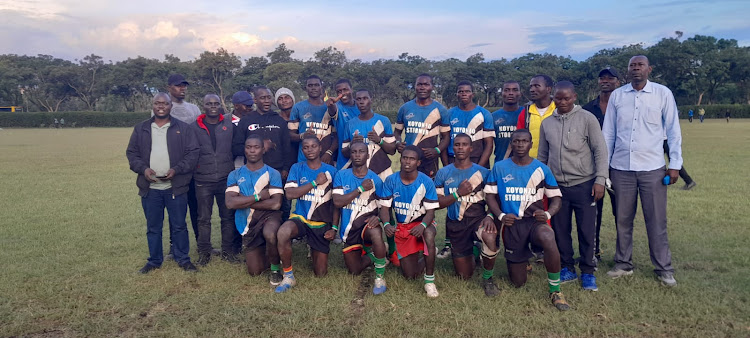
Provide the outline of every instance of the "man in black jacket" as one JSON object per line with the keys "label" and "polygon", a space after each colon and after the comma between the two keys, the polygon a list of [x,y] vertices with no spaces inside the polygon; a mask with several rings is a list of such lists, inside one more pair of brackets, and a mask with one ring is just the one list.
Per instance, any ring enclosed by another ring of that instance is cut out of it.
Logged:
{"label": "man in black jacket", "polygon": [[207,94],[203,100],[204,114],[199,115],[196,122],[192,124],[200,149],[200,153],[194,176],[196,184],[196,194],[198,206],[198,238],[197,242],[199,257],[197,264],[204,266],[209,263],[213,249],[211,243],[211,219],[215,198],[219,211],[222,242],[221,247],[222,251],[221,258],[231,263],[240,263],[235,255],[239,248],[239,235],[234,227],[233,212],[225,206],[225,193],[227,176],[234,169],[233,158],[231,149],[234,126],[230,114],[223,115],[224,110],[221,106],[220,98],[214,94]]}
{"label": "man in black jacket", "polygon": [[150,255],[147,264],[139,271],[144,274],[160,267],[163,261],[162,232],[165,207],[169,215],[170,235],[173,246],[175,259],[179,266],[186,271],[198,271],[191,262],[189,256],[189,240],[185,218],[187,211],[187,192],[199,154],[199,148],[192,128],[187,124],[171,117],[170,112],[172,104],[169,95],[160,92],[153,99],[153,117],[136,125],[131,136],[126,153],[131,170],[138,174],[137,182],[147,223],[147,238]]}
{"label": "man in black jacket", "polygon": [[[267,165],[280,172],[282,180],[285,182],[290,168],[293,163],[291,157],[287,155],[292,151],[287,123],[279,114],[271,109],[274,97],[269,89],[264,86],[256,86],[253,90],[257,110],[243,117],[236,127],[232,144],[232,151],[235,156],[244,156],[244,142],[252,134],[259,134],[264,141],[265,154],[262,161]],[[287,219],[289,215],[290,203],[282,203],[282,219]]]}

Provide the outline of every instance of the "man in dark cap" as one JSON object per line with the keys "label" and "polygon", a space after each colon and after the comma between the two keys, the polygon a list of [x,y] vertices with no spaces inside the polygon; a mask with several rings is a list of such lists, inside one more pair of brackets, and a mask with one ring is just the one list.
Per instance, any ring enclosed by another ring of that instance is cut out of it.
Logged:
{"label": "man in dark cap", "polygon": [[170,114],[170,116],[188,124],[195,122],[197,118],[201,113],[200,109],[194,104],[184,101],[186,96],[186,90],[189,85],[184,76],[180,74],[172,74],[168,79],[168,87],[167,87],[172,103],[172,108]]}
{"label": "man in dark cap", "polygon": [[[237,127],[242,117],[249,115],[253,110],[254,98],[249,92],[245,91],[239,91],[234,93],[232,97],[232,102],[234,109],[232,115],[232,122],[236,128]],[[240,154],[235,156],[234,163],[235,169],[238,169],[244,165],[245,161],[244,154]]]}

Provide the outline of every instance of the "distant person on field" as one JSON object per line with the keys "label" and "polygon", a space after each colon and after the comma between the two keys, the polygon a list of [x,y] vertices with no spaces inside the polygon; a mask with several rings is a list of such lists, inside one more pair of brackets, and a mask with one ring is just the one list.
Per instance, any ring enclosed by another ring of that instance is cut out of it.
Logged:
{"label": "distant person on field", "polygon": [[693,120],[694,113],[692,109],[690,109],[688,113],[688,119],[691,124]]}
{"label": "distant person on field", "polygon": [[510,137],[513,131],[517,130],[517,123],[519,115],[523,112],[524,107],[520,106],[519,103],[522,96],[519,82],[510,80],[504,83],[501,90],[502,102],[502,108],[492,113],[494,127],[495,131],[494,146],[494,153],[495,155],[494,162],[502,161],[510,156]]}
{"label": "distant person on field", "polygon": [[226,207],[225,200],[226,181],[229,173],[234,170],[233,158],[231,149],[234,126],[230,114],[225,115],[219,97],[214,94],[207,94],[203,100],[204,114],[199,115],[196,121],[192,126],[200,147],[200,154],[194,174],[196,185],[196,194],[198,205],[198,238],[197,243],[199,256],[197,264],[203,266],[210,262],[213,249],[211,242],[211,221],[215,200],[219,211],[221,236],[221,259],[231,263],[240,263],[236,256],[240,248],[239,236],[234,226],[233,211]]}
{"label": "distant person on field", "polygon": [[729,111],[726,111],[725,116],[727,123],[729,123],[730,118],[730,114],[731,115]]}
{"label": "distant person on field", "polygon": [[[686,184],[680,189],[685,190],[690,190],[696,186],[697,184],[688,173],[685,168],[684,163],[684,157],[683,160],[683,164],[679,171],[679,175],[683,180]],[[670,148],[666,138],[666,136],[663,143],[664,154],[669,158]]]}
{"label": "distant person on field", "polygon": [[126,153],[131,170],[138,174],[137,183],[146,220],[149,254],[148,263],[139,271],[144,274],[161,267],[163,261],[162,234],[165,207],[169,216],[169,228],[174,258],[180,267],[187,271],[197,271],[196,267],[191,263],[189,255],[189,240],[185,218],[187,210],[187,192],[199,155],[200,149],[192,128],[187,124],[177,119],[172,119],[170,113],[171,105],[170,96],[164,93],[159,93],[153,99],[153,117],[136,125],[131,136]]}
{"label": "distant person on field", "polygon": [[[620,86],[620,79],[618,71],[614,67],[608,66],[600,70],[598,77],[599,95],[593,100],[583,106],[583,109],[593,114],[598,120],[600,128],[602,127],[605,115],[607,111],[608,103],[612,92]],[[602,216],[604,198],[597,200],[596,240],[595,253],[597,261],[601,261],[600,229],[602,224]],[[610,188],[607,191],[610,199],[613,217],[616,217],[616,203],[615,196]],[[605,187],[608,185],[612,186],[610,181]]]}
{"label": "distant person on field", "polygon": [[704,108],[700,108],[698,111],[700,122],[703,123],[705,115],[705,110]]}
{"label": "distant person on field", "polygon": [[[672,93],[667,87],[647,80],[652,69],[647,57],[639,55],[631,58],[628,67],[630,83],[615,90],[611,95],[603,127],[603,132],[608,149],[611,179],[616,198],[617,241],[614,268],[607,273],[612,279],[633,274],[633,224],[639,196],[641,201],[648,237],[650,256],[659,280],[666,286],[676,286],[667,232],[667,186],[662,183],[665,175],[669,177],[669,184],[676,183],[683,162],[681,150],[681,135],[677,107]],[[670,150],[668,170],[666,166],[663,153],[659,146],[663,144],[665,133]]]}
{"label": "distant person on field", "polygon": [[60,126],[60,124],[58,119],[56,117],[54,120],[54,126],[57,130]]}
{"label": "distant person on field", "polygon": [[60,127],[63,128],[64,128],[65,124],[65,122],[64,118],[61,118],[60,121]]}
{"label": "distant person on field", "polygon": [[598,291],[595,274],[597,263],[595,256],[596,238],[596,219],[597,215],[596,202],[603,198],[608,171],[607,148],[598,121],[594,115],[575,104],[578,98],[573,84],[568,81],[562,81],[555,84],[554,99],[556,109],[551,117],[542,122],[540,133],[538,160],[547,165],[555,176],[562,195],[561,208],[551,219],[562,266],[560,274],[561,283],[576,281],[578,277],[575,266],[573,240],[571,233],[573,229],[573,213],[575,218],[580,257],[581,285],[584,290]]}

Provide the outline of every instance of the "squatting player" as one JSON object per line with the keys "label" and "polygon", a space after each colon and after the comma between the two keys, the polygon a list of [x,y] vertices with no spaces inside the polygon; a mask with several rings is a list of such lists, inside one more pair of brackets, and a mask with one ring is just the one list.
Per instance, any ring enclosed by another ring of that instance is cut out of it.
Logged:
{"label": "squatting player", "polygon": [[349,151],[352,167],[338,172],[334,180],[333,200],[335,208],[341,208],[341,226],[339,233],[344,245],[343,253],[345,263],[349,272],[356,275],[361,273],[365,268],[374,263],[375,277],[373,293],[377,295],[386,291],[386,284],[384,278],[384,274],[386,263],[386,248],[383,240],[380,219],[378,215],[378,196],[382,194],[382,181],[373,171],[368,169],[367,165],[369,156],[368,146],[362,142],[353,142],[349,147]]}
{"label": "squatting player", "polygon": [[[548,275],[549,295],[554,306],[561,311],[568,310],[569,306],[560,290],[560,274],[561,268],[560,257],[555,240],[554,231],[545,223],[561,208],[561,194],[551,170],[545,165],[528,155],[532,145],[531,133],[525,129],[517,129],[511,136],[512,157],[495,164],[489,176],[485,190],[490,213],[482,222],[482,226],[491,229],[496,226],[493,219],[496,215],[502,227],[501,231],[504,245],[508,271],[512,283],[517,287],[524,285],[527,278],[527,260],[533,256],[528,243],[538,244],[545,251],[544,262]],[[549,199],[549,210],[544,212],[543,195]]]}
{"label": "squatting player", "polygon": [[[278,171],[264,164],[263,160],[264,150],[264,143],[260,135],[250,135],[245,142],[245,155],[247,164],[231,172],[227,179],[227,187],[225,195],[226,206],[230,209],[235,209],[235,226],[242,236],[248,274],[255,276],[261,274],[267,267],[266,262],[271,262],[272,276],[274,272],[278,273],[280,263],[277,249],[276,234],[281,222],[281,214],[280,209],[283,196],[281,177]],[[275,280],[271,279],[272,285]]]}
{"label": "squatting player", "polygon": [[[439,296],[434,280],[435,253],[436,249],[434,241],[436,232],[433,222],[434,218],[434,212],[438,207],[437,195],[434,183],[428,176],[416,169],[421,166],[422,151],[414,145],[409,145],[402,151],[400,160],[401,171],[393,174],[386,179],[383,185],[383,193],[381,200],[380,217],[384,224],[386,235],[390,237],[395,237],[396,249],[403,275],[407,278],[414,279],[424,270],[424,288],[428,297],[434,298]],[[390,224],[391,207],[395,209],[396,227]],[[420,250],[425,257],[421,259]]]}
{"label": "squatting player", "polygon": [[277,234],[278,240],[278,248],[284,273],[283,280],[275,289],[275,293],[282,293],[296,285],[292,264],[292,239],[305,236],[310,247],[314,274],[318,277],[326,276],[330,241],[335,238],[335,225],[338,221],[338,209],[333,208],[331,199],[332,181],[336,173],[336,168],[320,161],[320,142],[315,135],[306,135],[301,142],[301,149],[307,160],[292,165],[285,187],[286,198],[297,200],[295,210],[281,226]]}
{"label": "squatting player", "polygon": [[490,297],[498,295],[500,291],[492,278],[494,271],[495,259],[499,250],[499,243],[495,227],[488,229],[481,226],[482,220],[486,218],[484,184],[489,174],[489,170],[471,161],[472,145],[472,139],[468,134],[460,133],[454,137],[453,142],[454,163],[440,169],[435,178],[435,182],[440,208],[448,208],[446,219],[446,236],[451,238],[453,263],[456,274],[465,280],[470,279],[475,271],[473,252],[475,240],[482,242],[481,255],[483,263],[482,286],[486,295]]}

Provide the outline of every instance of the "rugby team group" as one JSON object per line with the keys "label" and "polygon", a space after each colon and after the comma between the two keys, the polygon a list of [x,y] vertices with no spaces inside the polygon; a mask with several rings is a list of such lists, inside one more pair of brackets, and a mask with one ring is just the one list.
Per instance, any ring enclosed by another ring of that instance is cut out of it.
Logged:
{"label": "rugby team group", "polygon": [[[270,268],[269,280],[277,293],[287,292],[297,284],[292,263],[292,241],[305,236],[315,276],[326,276],[331,242],[342,243],[345,266],[355,276],[374,266],[373,294],[386,292],[385,269],[389,263],[399,268],[406,279],[423,278],[427,297],[438,297],[434,271],[436,258],[452,257],[456,275],[470,280],[480,264],[482,289],[489,298],[501,292],[493,279],[496,256],[503,249],[510,281],[516,288],[525,284],[532,257],[547,270],[550,302],[559,310],[570,309],[560,289],[561,283],[579,281],[584,290],[598,291],[594,273],[601,258],[599,238],[604,194],[609,191],[617,232],[613,267],[606,275],[615,278],[632,275],[633,223],[640,195],[654,272],[662,285],[676,286],[667,233],[667,185],[674,184],[682,167],[681,136],[676,103],[669,88],[647,80],[652,69],[646,56],[631,57],[625,86],[616,68],[607,66],[599,72],[599,96],[581,108],[574,85],[542,74],[531,77],[528,87],[529,102],[522,105],[522,89],[519,81],[506,81],[502,87],[502,108],[492,113],[475,103],[472,82],[457,83],[458,106],[448,109],[432,98],[434,82],[429,74],[417,75],[414,85],[415,98],[400,107],[395,123],[372,110],[372,96],[367,89],[353,90],[349,79],[335,81],[329,98],[320,77],[313,75],[306,79],[307,100],[296,102],[292,90],[259,86],[232,95],[233,112],[225,114],[222,97],[210,93],[203,98],[203,111],[184,100],[189,82],[179,73],[168,77],[168,92],[154,95],[152,117],[135,126],[126,151],[131,170],[138,174],[137,183],[147,224],[148,262],[139,271],[145,274],[161,267],[164,260],[162,233],[165,208],[169,216],[170,248],[166,259],[173,259],[185,271],[198,271],[189,256],[188,209],[197,245],[198,265],[205,266],[215,255],[230,263],[241,264],[238,254],[243,253],[248,274],[259,275]],[[215,201],[219,209],[222,250],[211,247],[211,221]],[[438,226],[445,226],[445,243],[437,249],[435,241]],[[575,217],[580,258],[574,259],[573,213]],[[399,152],[400,171],[392,173],[391,156]],[[446,219],[435,219],[435,210],[447,208]]]}

